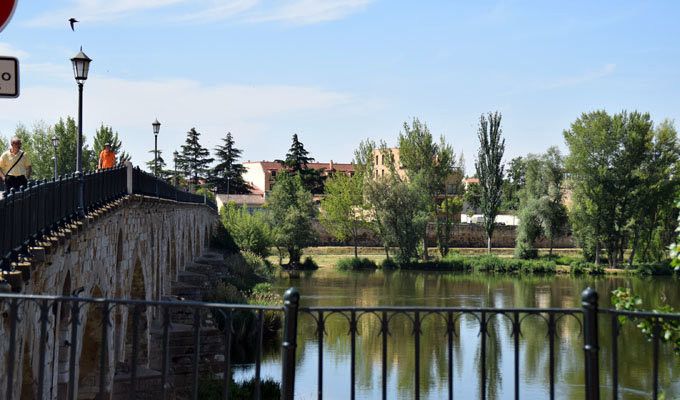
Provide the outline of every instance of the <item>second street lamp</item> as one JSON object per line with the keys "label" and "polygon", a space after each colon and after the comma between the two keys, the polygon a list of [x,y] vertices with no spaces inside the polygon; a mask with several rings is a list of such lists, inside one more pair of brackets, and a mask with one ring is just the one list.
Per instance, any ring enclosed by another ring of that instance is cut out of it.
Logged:
{"label": "second street lamp", "polygon": [[178,180],[177,167],[177,163],[179,155],[178,151],[174,151],[173,153],[174,169],[174,178],[175,188],[177,188],[179,183]]}
{"label": "second street lamp", "polygon": [[154,154],[154,174],[157,178],[158,176],[158,167],[157,163],[158,157],[157,143],[157,139],[160,129],[161,123],[156,119],[152,124],[154,136],[155,137]]}
{"label": "second street lamp", "polygon": [[71,59],[73,67],[75,79],[78,85],[79,94],[78,109],[78,127],[77,148],[76,171],[78,178],[78,203],[77,207],[79,216],[84,216],[84,181],[82,161],[82,147],[83,143],[82,134],[82,123],[83,89],[84,82],[88,76],[90,63],[92,60],[83,52],[81,47],[80,52]]}
{"label": "second street lamp", "polygon": [[56,181],[58,178],[58,171],[57,150],[59,142],[59,141],[58,137],[55,136],[51,138],[54,150],[54,180]]}
{"label": "second street lamp", "polygon": [[156,190],[156,197],[159,197],[158,172],[158,159],[157,140],[160,129],[161,124],[156,118],[152,125],[155,140],[154,149],[154,175],[156,178],[155,188]]}

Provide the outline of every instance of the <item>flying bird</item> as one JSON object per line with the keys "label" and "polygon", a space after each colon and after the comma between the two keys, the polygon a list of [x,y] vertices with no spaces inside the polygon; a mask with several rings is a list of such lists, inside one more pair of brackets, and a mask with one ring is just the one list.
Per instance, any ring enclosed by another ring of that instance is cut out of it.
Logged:
{"label": "flying bird", "polygon": [[69,21],[71,29],[72,29],[73,32],[74,30],[74,24],[80,21],[78,21],[78,20],[74,18],[71,18],[67,21]]}

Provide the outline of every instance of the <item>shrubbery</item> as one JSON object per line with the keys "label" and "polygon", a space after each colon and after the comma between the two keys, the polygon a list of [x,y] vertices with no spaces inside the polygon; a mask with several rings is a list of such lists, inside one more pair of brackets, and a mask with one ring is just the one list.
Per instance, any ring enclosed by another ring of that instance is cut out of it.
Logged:
{"label": "shrubbery", "polygon": [[314,261],[312,257],[309,256],[308,255],[300,265],[300,269],[305,270],[316,270],[319,268],[318,264]]}
{"label": "shrubbery", "polygon": [[[212,379],[201,379],[198,386],[198,398],[205,400],[222,400],[222,380]],[[229,398],[236,400],[249,400],[255,398],[255,379],[241,382],[235,382],[231,379],[229,390]],[[260,384],[261,396],[264,399],[279,399],[281,395],[280,392],[280,384],[274,381],[267,379],[263,379]]]}
{"label": "shrubbery", "polygon": [[[398,264],[392,262],[396,268],[409,269],[469,272],[513,273],[533,273],[550,274],[555,273],[556,267],[554,261],[538,260],[526,260],[511,258],[501,258],[493,255],[473,256],[464,256],[457,254],[449,254],[448,256],[440,260],[429,261],[425,262],[414,262],[406,264],[402,263]],[[384,262],[382,267],[385,268]]]}
{"label": "shrubbery", "polygon": [[673,275],[673,269],[670,261],[663,261],[665,262],[649,263],[641,263],[633,266],[634,270],[637,274],[644,275]]}
{"label": "shrubbery", "polygon": [[263,211],[256,211],[251,214],[245,207],[240,208],[234,203],[229,203],[220,209],[220,219],[224,228],[226,228],[227,234],[233,238],[233,241],[240,249],[254,253],[262,257],[266,257],[272,244],[272,234],[270,226]]}
{"label": "shrubbery", "polygon": [[577,261],[572,261],[570,264],[570,273],[573,275],[581,275],[585,274],[594,275],[605,275],[605,269],[603,265],[597,265],[594,263],[582,260]]}
{"label": "shrubbery", "polygon": [[349,257],[340,259],[336,264],[336,268],[340,270],[372,270],[377,268],[377,264],[373,260],[366,258]]}

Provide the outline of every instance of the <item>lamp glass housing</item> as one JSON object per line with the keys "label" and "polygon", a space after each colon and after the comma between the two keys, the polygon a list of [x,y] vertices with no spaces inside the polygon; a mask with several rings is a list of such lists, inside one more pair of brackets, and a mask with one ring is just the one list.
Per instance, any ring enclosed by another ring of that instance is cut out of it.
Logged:
{"label": "lamp glass housing", "polygon": [[83,52],[81,47],[80,52],[75,56],[71,59],[73,67],[74,72],[74,76],[77,82],[81,83],[86,80],[88,76],[90,63],[92,60]]}
{"label": "lamp glass housing", "polygon": [[160,130],[161,123],[156,119],[152,124],[153,129],[153,133],[157,136]]}

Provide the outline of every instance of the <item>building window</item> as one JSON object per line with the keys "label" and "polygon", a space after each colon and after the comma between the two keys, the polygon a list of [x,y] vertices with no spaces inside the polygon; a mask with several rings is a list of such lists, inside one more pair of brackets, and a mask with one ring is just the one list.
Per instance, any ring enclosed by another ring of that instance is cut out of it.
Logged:
{"label": "building window", "polygon": [[271,176],[271,177],[275,177],[276,175],[276,171],[274,170],[270,172]]}
{"label": "building window", "polygon": [[384,174],[385,170],[383,170],[385,169],[381,170],[381,177],[384,177]]}
{"label": "building window", "polygon": [[377,154],[375,157],[375,161],[376,165],[379,165],[379,158]]}
{"label": "building window", "polygon": [[384,165],[384,155],[379,156],[381,157],[381,165]]}

